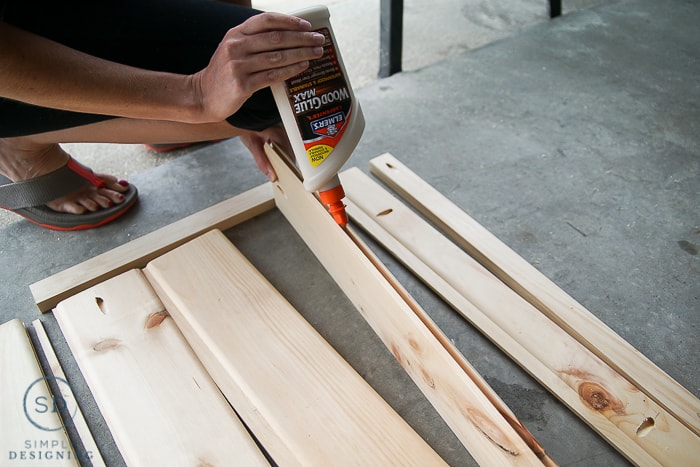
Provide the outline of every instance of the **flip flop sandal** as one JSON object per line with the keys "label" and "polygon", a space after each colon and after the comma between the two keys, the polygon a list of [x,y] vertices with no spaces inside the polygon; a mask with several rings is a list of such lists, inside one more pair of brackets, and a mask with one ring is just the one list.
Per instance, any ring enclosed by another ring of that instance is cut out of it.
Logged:
{"label": "flip flop sandal", "polygon": [[119,217],[135,204],[138,197],[137,189],[132,185],[123,194],[125,199],[122,203],[114,205],[108,208],[102,208],[95,212],[89,212],[82,214],[61,213],[49,209],[45,204],[50,201],[74,192],[90,184],[99,187],[105,186],[105,182],[94,174],[91,170],[70,157],[65,166],[47,174],[26,181],[14,182],[0,174],[0,207],[15,213],[36,224],[49,229],[65,231],[82,230],[98,227],[108,223]]}

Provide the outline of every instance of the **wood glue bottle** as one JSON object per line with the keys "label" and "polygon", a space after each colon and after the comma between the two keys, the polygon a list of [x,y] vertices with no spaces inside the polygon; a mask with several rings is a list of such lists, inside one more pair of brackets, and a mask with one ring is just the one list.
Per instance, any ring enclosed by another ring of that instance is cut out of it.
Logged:
{"label": "wood glue bottle", "polygon": [[316,6],[296,11],[290,14],[310,21],[313,31],[323,34],[326,39],[323,46],[324,52],[321,58],[312,60],[308,69],[282,83],[275,84],[271,88],[298,165],[303,177],[303,185],[308,192],[318,191],[322,204],[329,206],[328,210],[338,224],[344,226],[348,222],[343,199],[345,194],[337,174],[358,143],[364,129],[364,118],[359,104],[356,100],[344,67],[329,20],[329,12],[326,6]]}

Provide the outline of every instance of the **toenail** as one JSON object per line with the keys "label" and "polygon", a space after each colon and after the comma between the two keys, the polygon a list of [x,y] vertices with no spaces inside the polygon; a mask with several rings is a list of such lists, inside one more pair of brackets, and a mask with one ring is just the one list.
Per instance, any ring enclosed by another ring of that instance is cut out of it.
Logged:
{"label": "toenail", "polygon": [[128,187],[129,186],[129,182],[125,180],[120,180],[119,179],[118,184],[124,187]]}

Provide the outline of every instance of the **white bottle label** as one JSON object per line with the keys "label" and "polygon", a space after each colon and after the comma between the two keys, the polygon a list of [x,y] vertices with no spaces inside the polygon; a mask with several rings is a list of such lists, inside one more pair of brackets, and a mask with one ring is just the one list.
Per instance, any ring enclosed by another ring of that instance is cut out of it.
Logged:
{"label": "white bottle label", "polygon": [[349,87],[338,60],[336,48],[328,28],[322,28],[315,31],[325,36],[324,51],[322,58],[311,61],[309,68],[304,72],[286,81],[285,88],[311,166],[316,167],[326,160],[343,136],[352,111],[352,100]]}

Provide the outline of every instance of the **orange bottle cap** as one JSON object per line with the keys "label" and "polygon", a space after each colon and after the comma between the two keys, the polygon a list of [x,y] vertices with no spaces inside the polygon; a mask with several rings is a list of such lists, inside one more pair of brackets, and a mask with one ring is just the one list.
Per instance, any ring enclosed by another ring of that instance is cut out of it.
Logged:
{"label": "orange bottle cap", "polygon": [[338,225],[345,226],[348,222],[348,217],[345,209],[345,205],[341,202],[345,195],[342,185],[338,184],[336,187],[323,191],[319,191],[319,196],[322,203],[328,206],[328,210]]}

